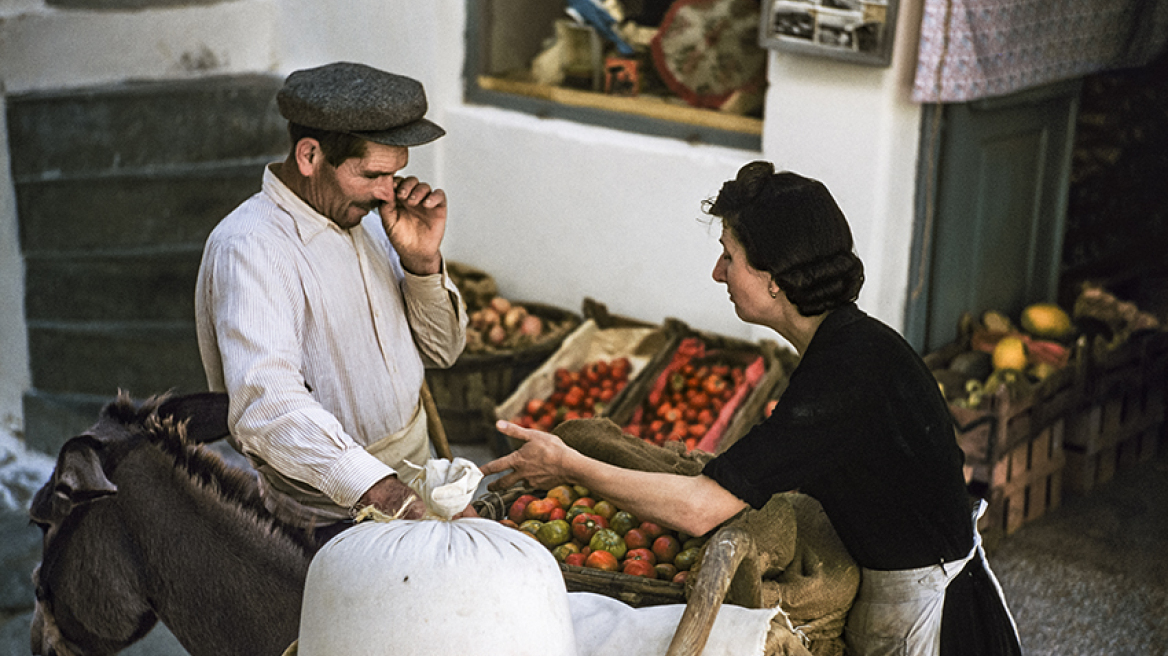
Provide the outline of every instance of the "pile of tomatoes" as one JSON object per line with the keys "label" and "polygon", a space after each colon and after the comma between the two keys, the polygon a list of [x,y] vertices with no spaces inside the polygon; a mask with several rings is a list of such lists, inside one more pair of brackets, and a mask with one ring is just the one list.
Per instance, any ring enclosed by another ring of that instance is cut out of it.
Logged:
{"label": "pile of tomatoes", "polygon": [[500,522],[525,532],[549,549],[557,561],[570,565],[676,582],[684,582],[706,539],[677,533],[648,521],[642,521],[606,500],[593,498],[588,490],[580,486],[561,485],[548,491],[544,497],[524,493],[508,506],[508,516]]}
{"label": "pile of tomatoes", "polygon": [[661,375],[634,415],[630,423],[623,428],[626,433],[660,445],[668,441],[679,441],[685,443],[688,450],[692,450],[717,422],[724,409],[746,381],[745,366],[725,362],[703,363],[701,359],[705,354],[704,346],[700,341],[683,340],[672,362]]}
{"label": "pile of tomatoes", "polygon": [[549,431],[562,422],[572,419],[599,416],[613,399],[628,383],[631,365],[628,358],[618,357],[610,360],[602,359],[587,363],[575,371],[562,366],[554,371],[554,390],[546,399],[531,399],[527,401],[521,414],[513,419],[513,423],[529,428]]}

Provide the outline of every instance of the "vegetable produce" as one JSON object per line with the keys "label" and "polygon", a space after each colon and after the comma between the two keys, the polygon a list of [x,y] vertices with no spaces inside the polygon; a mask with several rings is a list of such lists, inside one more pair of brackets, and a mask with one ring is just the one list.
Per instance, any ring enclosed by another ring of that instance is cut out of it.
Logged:
{"label": "vegetable produce", "polygon": [[549,431],[564,421],[599,416],[628,382],[631,364],[627,358],[620,357],[609,360],[603,359],[591,362],[574,371],[564,367],[555,370],[553,391],[546,399],[531,399],[527,401],[520,415],[512,419],[513,423],[526,427]]}
{"label": "vegetable produce", "polygon": [[761,356],[746,366],[740,359],[721,357],[715,352],[707,353],[706,346],[698,337],[685,338],[624,430],[627,433],[659,445],[670,441],[683,442],[688,450],[698,448],[704,440],[716,441],[741,402],[762,376],[764,367]]}
{"label": "vegetable produce", "polygon": [[[501,523],[528,533],[548,549],[558,561],[565,564],[670,581],[680,581],[694,564],[705,542],[705,538],[684,536],[649,521],[640,521],[632,514],[603,499],[594,504],[609,513],[608,517],[590,512],[591,508],[585,505],[572,506],[581,511],[569,520],[547,520],[529,519],[517,525],[509,519],[502,519]],[[523,516],[534,503],[539,510],[539,502],[548,502],[558,508],[559,501],[550,496],[552,491],[520,495],[507,509],[507,516]],[[591,502],[590,492],[586,489],[576,489],[577,501]]]}

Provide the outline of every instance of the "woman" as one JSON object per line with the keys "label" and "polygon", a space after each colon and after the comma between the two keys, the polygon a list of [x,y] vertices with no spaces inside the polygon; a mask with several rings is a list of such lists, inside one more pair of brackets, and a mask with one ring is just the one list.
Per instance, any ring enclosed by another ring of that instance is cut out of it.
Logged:
{"label": "woman", "polygon": [[930,372],[912,348],[892,329],[859,310],[855,304],[863,279],[863,265],[854,253],[852,235],[842,212],[822,183],[788,172],[777,173],[769,162],[754,162],[743,167],[705,210],[722,221],[722,253],[712,277],[726,286],[739,318],[774,329],[799,351],[801,360],[773,414],[692,477],[629,471],[582,456],[551,435],[500,421],[499,430],[526,443],[520,449],[482,467],[486,475],[512,469],[492,485],[503,489],[522,479],[543,490],[560,483],[580,483],[635,514],[692,534],[706,534],[748,506],[760,509],[772,495],[796,489],[817,499],[862,572],[860,591],[849,614],[846,636],[851,654],[1021,654],[1016,630],[980,547],[962,470],[963,458],[945,402]]}

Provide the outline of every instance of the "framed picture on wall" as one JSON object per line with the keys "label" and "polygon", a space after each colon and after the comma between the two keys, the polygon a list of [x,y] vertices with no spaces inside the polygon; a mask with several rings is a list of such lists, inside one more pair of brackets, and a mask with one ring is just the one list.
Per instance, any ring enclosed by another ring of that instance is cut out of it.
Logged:
{"label": "framed picture on wall", "polygon": [[898,0],[764,0],[760,26],[760,42],[762,46],[779,50],[838,59],[873,66],[889,66],[895,30],[895,19]]}

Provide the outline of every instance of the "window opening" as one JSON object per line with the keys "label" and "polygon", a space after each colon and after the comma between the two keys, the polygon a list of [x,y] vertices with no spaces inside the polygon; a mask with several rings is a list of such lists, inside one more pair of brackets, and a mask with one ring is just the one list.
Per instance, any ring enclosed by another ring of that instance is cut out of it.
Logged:
{"label": "window opening", "polygon": [[636,132],[754,150],[761,148],[768,51],[759,44],[760,0],[468,0],[467,101]]}

